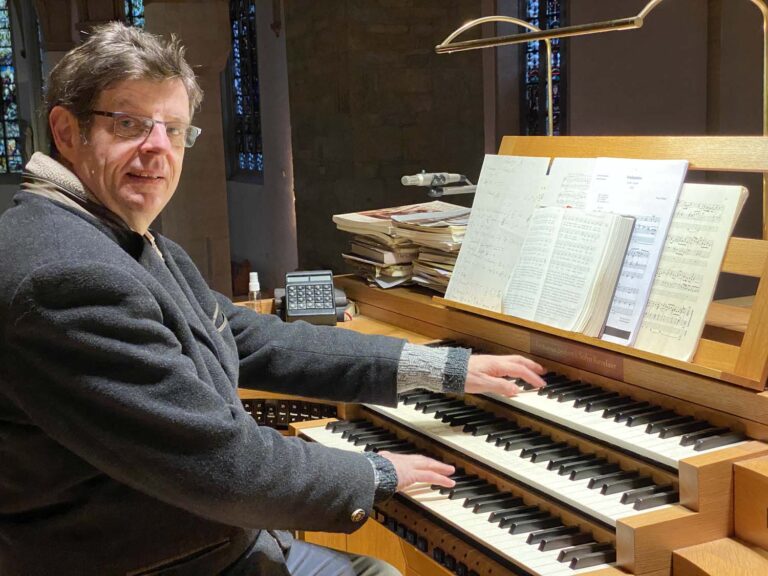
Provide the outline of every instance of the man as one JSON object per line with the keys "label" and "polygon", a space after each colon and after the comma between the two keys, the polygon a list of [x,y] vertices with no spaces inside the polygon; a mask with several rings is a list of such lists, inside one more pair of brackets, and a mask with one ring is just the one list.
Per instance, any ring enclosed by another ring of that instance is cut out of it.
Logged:
{"label": "man", "polygon": [[238,400],[236,385],[339,400],[395,404],[397,392],[420,386],[453,392],[516,392],[509,376],[542,385],[540,365],[517,356],[469,356],[468,350],[428,349],[389,338],[357,335],[345,330],[288,323],[238,307],[208,289],[195,266],[179,246],[148,229],[177,188],[185,152],[201,131],[189,124],[202,95],[179,45],[116,23],[97,29],[86,43],[67,54],[52,72],[48,87],[48,118],[59,161],[37,153],[29,162],[22,190],[0,223],[0,575],[152,575],[336,574],[381,573],[392,568],[293,540],[287,529],[353,532],[365,521],[374,503],[419,480],[451,487],[452,467],[418,455],[361,455],[310,444],[257,426]]}

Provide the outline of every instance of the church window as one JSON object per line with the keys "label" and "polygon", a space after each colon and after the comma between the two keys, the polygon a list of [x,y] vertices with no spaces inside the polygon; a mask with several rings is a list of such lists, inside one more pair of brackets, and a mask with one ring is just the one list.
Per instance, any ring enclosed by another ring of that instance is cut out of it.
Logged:
{"label": "church window", "polygon": [[0,104],[0,114],[1,118],[0,131],[0,173],[22,173],[23,163],[21,151],[22,147],[17,96],[17,83],[12,40],[11,23],[8,0],[0,0],[0,81],[2,88],[2,100]]}

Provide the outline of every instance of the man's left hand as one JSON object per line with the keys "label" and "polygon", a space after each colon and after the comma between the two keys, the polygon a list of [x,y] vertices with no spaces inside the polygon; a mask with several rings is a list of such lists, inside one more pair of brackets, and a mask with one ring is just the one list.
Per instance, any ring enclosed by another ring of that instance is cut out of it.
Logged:
{"label": "man's left hand", "polygon": [[519,355],[472,355],[469,360],[467,376],[465,384],[465,392],[470,393],[490,392],[510,396],[516,395],[521,390],[514,380],[519,378],[538,388],[544,386],[546,382],[539,376],[545,373],[544,368],[534,361]]}

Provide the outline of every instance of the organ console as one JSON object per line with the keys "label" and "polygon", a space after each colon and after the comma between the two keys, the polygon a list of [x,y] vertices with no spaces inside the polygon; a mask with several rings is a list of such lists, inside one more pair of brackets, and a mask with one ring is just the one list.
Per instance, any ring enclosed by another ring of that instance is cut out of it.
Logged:
{"label": "organ console", "polygon": [[[558,575],[643,575],[768,574],[768,555],[758,547],[768,540],[765,493],[754,499],[754,511],[734,490],[734,465],[751,478],[751,486],[768,487],[768,393],[764,392],[768,367],[768,241],[732,238],[722,270],[761,279],[751,311],[714,303],[708,313],[708,324],[693,362],[681,362],[433,297],[420,289],[378,290],[350,276],[335,280],[362,313],[348,328],[403,336],[415,342],[445,341],[491,353],[520,353],[535,359],[548,369],[546,388],[523,390],[516,398],[472,394],[461,398],[418,390],[403,395],[395,408],[361,405],[340,406],[338,419],[293,424],[294,431],[306,439],[349,450],[385,450],[427,454],[456,466],[455,489],[416,485],[378,508],[364,529],[350,536],[304,533],[308,540],[385,558],[409,575],[448,574],[486,576],[508,574]],[[561,156],[614,156],[652,158],[689,158],[691,169],[768,172],[768,138],[506,138],[502,143],[501,154]],[[740,513],[754,515],[753,521],[734,522],[734,496]]]}

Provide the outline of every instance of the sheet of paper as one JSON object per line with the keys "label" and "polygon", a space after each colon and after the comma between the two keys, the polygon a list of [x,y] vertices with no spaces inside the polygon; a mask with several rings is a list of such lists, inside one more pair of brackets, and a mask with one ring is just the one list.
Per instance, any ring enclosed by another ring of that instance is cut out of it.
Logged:
{"label": "sheet of paper", "polygon": [[635,344],[636,348],[686,361],[691,360],[696,350],[704,325],[707,311],[714,294],[721,264],[733,227],[747,195],[746,188],[736,186],[686,184],[683,188],[668,234],[640,329]]}
{"label": "sheet of paper", "polygon": [[586,205],[588,193],[596,160],[595,158],[555,158],[552,162],[545,184],[541,202],[542,206],[557,206],[584,209]]}
{"label": "sheet of paper", "polygon": [[446,294],[447,299],[495,311],[500,311],[503,293],[525,237],[532,211],[540,202],[543,182],[549,163],[549,158],[486,155],[480,175],[469,221],[463,243]]}
{"label": "sheet of paper", "polygon": [[616,290],[614,298],[604,329],[603,340],[626,345],[632,345],[637,334],[658,263],[687,169],[687,160],[647,160],[608,158],[597,158],[585,206],[587,210],[612,212],[635,217],[636,221]]}

